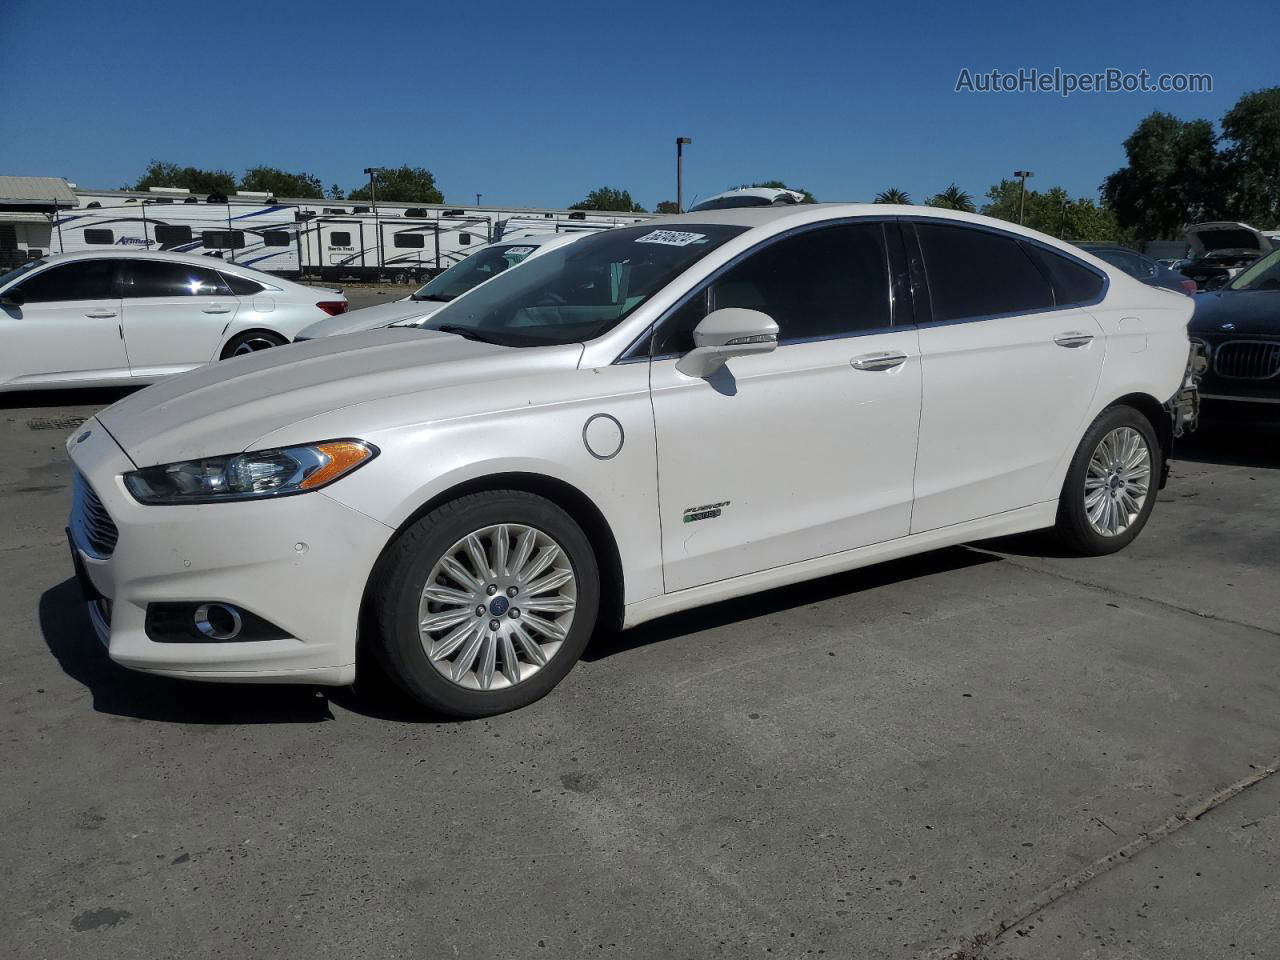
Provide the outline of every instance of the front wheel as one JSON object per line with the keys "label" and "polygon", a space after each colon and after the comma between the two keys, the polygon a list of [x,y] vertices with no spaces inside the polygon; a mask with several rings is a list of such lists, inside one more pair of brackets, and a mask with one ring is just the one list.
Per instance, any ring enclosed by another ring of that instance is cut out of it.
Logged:
{"label": "front wheel", "polygon": [[1089,428],[1076,451],[1066,477],[1060,499],[1056,530],[1061,539],[1073,550],[1086,555],[1103,555],[1117,552],[1133,541],[1148,521],[1154,505],[1162,463],[1162,453],[1152,425],[1142,413],[1131,407],[1121,405],[1105,409]]}
{"label": "front wheel", "polygon": [[409,694],[428,707],[455,717],[481,717],[509,711],[536,701],[560,682],[578,660],[594,629],[600,593],[598,566],[590,543],[578,524],[562,509],[542,497],[520,491],[490,491],[466,496],[437,508],[405,530],[380,563],[374,584],[373,603],[379,626],[378,650],[388,671]]}

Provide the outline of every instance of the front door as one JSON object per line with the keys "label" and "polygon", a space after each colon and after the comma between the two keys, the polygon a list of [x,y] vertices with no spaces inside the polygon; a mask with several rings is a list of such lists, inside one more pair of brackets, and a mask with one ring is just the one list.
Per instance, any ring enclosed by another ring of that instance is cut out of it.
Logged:
{"label": "front door", "polygon": [[[905,536],[909,530],[921,382],[916,330],[912,326],[894,327],[884,223],[852,222],[809,229],[769,242],[730,266],[660,325],[654,339],[650,381],[657,438],[659,495],[665,589],[670,592]],[[692,347],[691,330],[708,310],[740,306],[768,313],[779,325],[779,346],[771,353],[733,359],[708,379],[691,378],[674,369],[679,356]]]}
{"label": "front door", "polygon": [[0,383],[71,384],[80,381],[128,378],[129,365],[121,329],[121,307],[116,278],[116,259],[78,260],[41,270],[11,289],[23,299],[21,306],[0,306]]}
{"label": "front door", "polygon": [[214,360],[225,332],[239,310],[239,302],[216,270],[193,264],[171,261],[137,259],[129,261],[123,290],[124,332],[133,376],[153,378],[183,371]]}

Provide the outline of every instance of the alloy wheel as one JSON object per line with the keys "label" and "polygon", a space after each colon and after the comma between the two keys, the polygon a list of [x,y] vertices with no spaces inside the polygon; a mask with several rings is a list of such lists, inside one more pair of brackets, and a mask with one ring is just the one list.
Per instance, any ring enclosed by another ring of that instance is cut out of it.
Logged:
{"label": "alloy wheel", "polygon": [[1123,533],[1138,519],[1149,495],[1152,470],[1152,456],[1146,439],[1135,427],[1121,426],[1107,433],[1101,440],[1091,456],[1086,472],[1083,492],[1085,512],[1091,527],[1100,535],[1110,537]]}
{"label": "alloy wheel", "polygon": [[514,686],[538,672],[555,656],[569,634],[577,603],[576,579],[569,556],[553,538],[537,528],[515,523],[488,526],[459,539],[436,562],[423,589],[419,606],[419,636],[432,667],[453,683],[468,689],[486,691]]}

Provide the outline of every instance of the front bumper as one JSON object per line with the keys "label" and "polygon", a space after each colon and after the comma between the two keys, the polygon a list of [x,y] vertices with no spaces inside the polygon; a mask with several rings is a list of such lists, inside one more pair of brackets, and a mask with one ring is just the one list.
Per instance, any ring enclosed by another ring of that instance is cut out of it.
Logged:
{"label": "front bumper", "polygon": [[[71,459],[115,525],[119,538],[107,557],[85,541],[73,507],[72,546],[90,591],[107,600],[90,600],[90,619],[113,660],[130,668],[163,675],[208,680],[349,684],[354,678],[358,614],[369,573],[392,530],[318,492],[272,500],[168,507],[142,506],[124,488],[122,475],[135,467],[100,422],[90,420],[68,443]],[[281,639],[228,642],[156,642],[146,634],[148,604],[221,602],[249,611],[279,627],[287,636]]]}

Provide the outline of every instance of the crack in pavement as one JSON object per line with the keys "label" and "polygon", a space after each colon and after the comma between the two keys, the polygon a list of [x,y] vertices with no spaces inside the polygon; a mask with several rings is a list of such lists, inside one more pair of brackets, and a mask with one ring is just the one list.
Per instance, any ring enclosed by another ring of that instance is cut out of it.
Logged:
{"label": "crack in pavement", "polygon": [[1155,828],[1142,832],[1134,839],[1114,849],[1073,874],[1052,884],[1007,912],[1004,916],[996,916],[991,926],[967,938],[959,945],[939,954],[942,960],[977,960],[1007,931],[1021,925],[1038,913],[1116,867],[1129,862],[1143,851],[1155,845],[1280,771],[1280,758],[1266,765],[1251,765],[1253,772],[1180,812],[1176,812]]}
{"label": "crack in pavement", "polygon": [[1020,560],[1014,556],[991,549],[966,544],[965,549],[1002,560],[1019,569],[1059,579],[1106,594],[1110,594],[1127,599],[1151,603],[1175,611],[1207,620],[1229,624],[1280,638],[1280,629],[1273,629],[1181,605],[1161,598],[1108,586],[1103,586],[1086,579],[1072,576],[1054,569],[1040,566]]}

